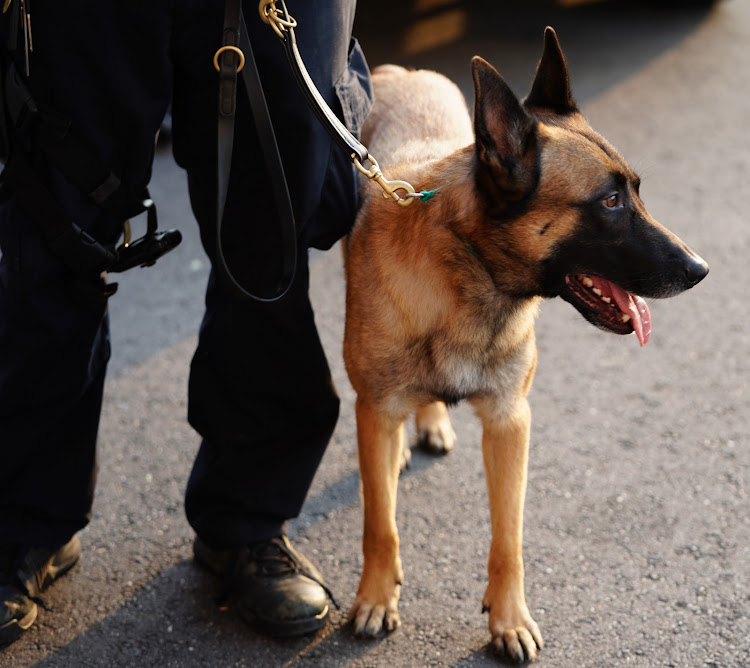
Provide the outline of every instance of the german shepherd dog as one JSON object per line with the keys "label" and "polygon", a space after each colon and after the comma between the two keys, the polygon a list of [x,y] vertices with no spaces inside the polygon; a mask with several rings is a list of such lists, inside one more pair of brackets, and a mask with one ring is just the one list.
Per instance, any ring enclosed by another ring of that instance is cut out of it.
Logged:
{"label": "german shepherd dog", "polygon": [[587,124],[571,96],[567,66],[554,30],[547,28],[543,53],[529,94],[522,103],[492,66],[477,56],[472,61],[475,99],[473,125],[459,88],[439,74],[387,65],[373,71],[376,103],[363,131],[363,142],[385,163],[390,177],[408,180],[418,191],[434,193],[429,200],[400,207],[363,188],[363,202],[347,247],[347,300],[344,354],[347,370],[356,394],[358,448],[364,508],[363,572],[351,615],[355,633],[370,636],[399,627],[398,603],[403,577],[395,515],[405,419],[415,410],[419,435],[438,449],[451,449],[455,438],[445,406],[467,398],[483,422],[482,444],[492,527],[487,586],[483,601],[494,647],[514,661],[534,660],[544,641],[525,603],[522,530],[530,422],[527,398],[537,362],[534,323],[540,299],[561,296],[597,327],[618,334],[635,333],[642,346],[650,338],[650,314],[644,298],[670,297],[696,285],[709,272],[706,263],[650,216],[639,196],[639,178],[616,150]]}

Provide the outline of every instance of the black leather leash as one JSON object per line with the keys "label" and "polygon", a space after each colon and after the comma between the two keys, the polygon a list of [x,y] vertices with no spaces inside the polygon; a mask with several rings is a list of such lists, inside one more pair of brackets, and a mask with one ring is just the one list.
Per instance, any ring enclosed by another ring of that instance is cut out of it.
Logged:
{"label": "black leather leash", "polygon": [[[216,237],[218,265],[224,276],[239,296],[261,302],[271,302],[280,299],[289,289],[294,279],[297,257],[296,227],[293,210],[272,123],[266,102],[241,9],[241,0],[227,0],[225,10],[223,44],[214,57],[214,64],[219,71],[219,90]],[[221,237],[222,223],[229,185],[234,139],[234,121],[238,80],[237,75],[241,70],[255,123],[256,132],[265,160],[266,172],[269,178],[279,218],[282,242],[282,260],[281,275],[278,281],[266,294],[255,294],[240,284],[231,271],[224,255]]]}
{"label": "black leather leash", "polygon": [[[260,301],[275,301],[284,295],[293,281],[297,250],[294,218],[282,164],[241,10],[241,0],[226,0],[223,45],[215,54],[214,64],[220,75],[218,147],[217,250],[221,271],[240,295]],[[237,282],[226,263],[221,244],[221,226],[228,188],[234,132],[234,115],[236,100],[237,72],[242,71],[254,117],[256,132],[262,146],[281,222],[284,248],[283,277],[270,296],[253,295]],[[311,108],[334,140],[349,155],[360,172],[380,185],[386,198],[408,207],[415,199],[428,200],[436,191],[417,192],[408,182],[386,180],[375,159],[333,112],[320,94],[306,69],[298,50],[294,30],[297,24],[288,12],[284,0],[260,0],[259,11],[261,19],[269,25],[281,40],[295,80]],[[282,9],[275,7],[278,1]]]}
{"label": "black leather leash", "polygon": [[356,139],[330,108],[320,94],[306,69],[298,49],[294,29],[296,22],[290,15],[283,0],[275,0],[280,2],[282,10],[275,15],[281,19],[281,24],[273,22],[269,14],[276,2],[267,2],[260,10],[262,19],[269,23],[281,40],[292,72],[299,87],[313,111],[331,136],[348,155],[355,157],[362,163],[368,160],[368,149]]}

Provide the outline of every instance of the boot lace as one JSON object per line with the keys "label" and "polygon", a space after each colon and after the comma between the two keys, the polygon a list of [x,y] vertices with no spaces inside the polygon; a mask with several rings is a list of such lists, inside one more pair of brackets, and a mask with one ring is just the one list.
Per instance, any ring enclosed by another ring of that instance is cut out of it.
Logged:
{"label": "boot lace", "polygon": [[317,583],[325,592],[337,610],[341,609],[330,589],[319,575],[315,574],[308,565],[304,563],[303,558],[295,552],[285,537],[276,538],[249,546],[246,550],[238,550],[233,554],[225,572],[224,584],[220,600],[225,601],[228,597],[228,593],[236,579],[240,575],[243,563],[250,563],[257,574],[269,577],[279,577],[290,575],[299,574]]}

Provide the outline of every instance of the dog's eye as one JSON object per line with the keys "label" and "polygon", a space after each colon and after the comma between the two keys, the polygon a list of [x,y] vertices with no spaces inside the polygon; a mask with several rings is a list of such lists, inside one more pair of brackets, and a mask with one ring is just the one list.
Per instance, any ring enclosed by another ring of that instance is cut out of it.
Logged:
{"label": "dog's eye", "polygon": [[615,193],[610,195],[603,200],[604,205],[609,208],[614,208],[620,205],[621,201],[620,195],[619,193]]}

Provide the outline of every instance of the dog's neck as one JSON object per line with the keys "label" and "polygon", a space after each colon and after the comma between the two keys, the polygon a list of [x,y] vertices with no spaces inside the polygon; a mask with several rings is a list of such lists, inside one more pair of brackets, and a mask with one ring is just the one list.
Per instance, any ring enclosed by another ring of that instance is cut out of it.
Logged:
{"label": "dog's neck", "polygon": [[[393,171],[412,183],[417,191],[434,193],[425,201],[418,201],[394,213],[394,235],[410,241],[410,248],[422,247],[436,258],[451,265],[453,272],[457,271],[459,276],[466,271],[484,273],[492,284],[495,293],[520,300],[533,299],[535,295],[519,291],[517,278],[524,277],[535,269],[523,262],[511,243],[504,243],[504,226],[513,226],[514,220],[498,223],[489,219],[487,198],[479,191],[475,176],[476,165],[475,146],[471,145],[458,150],[451,155],[428,163],[398,165]],[[508,266],[512,266],[514,271],[508,271]]]}

